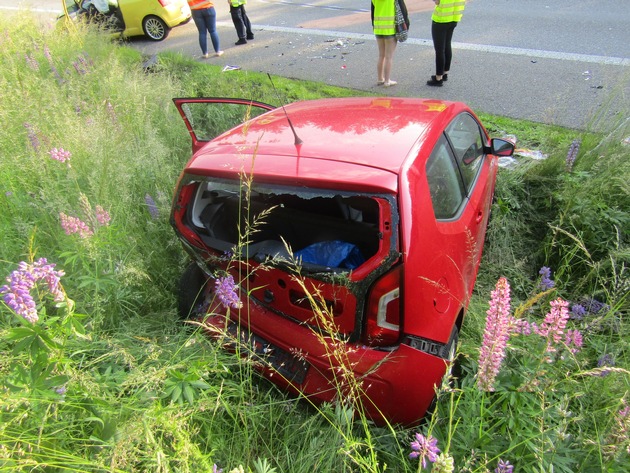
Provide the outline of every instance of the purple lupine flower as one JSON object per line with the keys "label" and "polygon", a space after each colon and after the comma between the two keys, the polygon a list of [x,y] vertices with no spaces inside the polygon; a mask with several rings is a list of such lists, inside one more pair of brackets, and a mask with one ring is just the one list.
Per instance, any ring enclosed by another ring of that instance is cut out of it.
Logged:
{"label": "purple lupine flower", "polygon": [[87,238],[93,235],[93,232],[87,224],[76,217],[69,216],[62,212],[60,214],[61,225],[67,235],[78,233],[81,238]]}
{"label": "purple lupine flower", "polygon": [[215,293],[224,307],[237,309],[241,308],[243,304],[238,295],[238,289],[231,274],[226,276],[217,278],[215,281]]}
{"label": "purple lupine flower", "polygon": [[510,334],[529,335],[532,333],[532,327],[530,323],[526,320],[521,318],[514,318],[513,316],[509,316],[509,330]]}
{"label": "purple lupine flower", "polygon": [[43,52],[45,57],[46,57],[47,61],[51,64],[53,63],[51,54],[50,49],[47,44],[44,44]]}
{"label": "purple lupine flower", "polygon": [[45,258],[40,258],[39,260],[31,264],[24,262],[18,263],[18,269],[12,272],[6,279],[9,284],[1,287],[0,291],[6,304],[20,316],[32,323],[37,322],[38,316],[35,302],[31,294],[31,289],[35,287],[37,283],[42,281],[46,283],[48,291],[54,298],[57,303],[64,299],[64,295],[60,285],[60,278],[66,273],[54,270],[55,264],[49,264]]}
{"label": "purple lupine flower", "polygon": [[595,315],[599,314],[601,312],[610,310],[610,306],[594,298],[585,298],[580,302],[584,307],[588,313]]}
{"label": "purple lupine flower", "polygon": [[571,144],[568,151],[566,158],[566,169],[570,172],[572,169],[580,148],[581,141],[578,139],[574,139]]}
{"label": "purple lupine flower", "polygon": [[[613,356],[610,354],[604,354],[599,358],[597,362],[597,366],[600,368],[608,367],[612,367],[615,366],[615,362]],[[610,374],[610,370],[602,370],[599,375],[599,376],[604,377]]]}
{"label": "purple lupine flower", "polygon": [[431,436],[426,437],[419,433],[415,433],[415,440],[410,443],[412,451],[409,455],[410,460],[418,458],[423,468],[426,468],[427,460],[432,463],[436,462],[440,450],[437,446],[437,439]]}
{"label": "purple lupine flower", "polygon": [[544,266],[538,271],[541,276],[540,286],[542,290],[546,290],[551,289],[555,286],[555,282],[551,278],[551,268]]}
{"label": "purple lupine flower", "polygon": [[543,337],[547,337],[547,352],[556,352],[555,344],[559,343],[562,338],[569,317],[568,302],[558,297],[556,300],[550,302],[551,308],[550,312],[547,313],[543,322],[538,329],[536,333]]}
{"label": "purple lupine flower", "polygon": [[573,354],[579,352],[583,344],[583,336],[579,330],[568,329],[565,335],[565,344]]}
{"label": "purple lupine flower", "polygon": [[570,318],[575,320],[580,321],[583,319],[587,312],[585,308],[580,304],[573,304],[571,308],[571,313]]}
{"label": "purple lupine flower", "polygon": [[149,212],[152,218],[155,220],[159,218],[159,210],[157,206],[155,201],[151,195],[147,193],[145,196],[145,202],[147,206]]}
{"label": "purple lupine flower", "polygon": [[102,226],[106,226],[110,224],[111,218],[110,214],[101,206],[100,205],[96,205],[96,210],[95,210],[97,222]]}
{"label": "purple lupine flower", "polygon": [[52,148],[48,153],[52,159],[53,159],[62,163],[69,161],[71,156],[71,152],[63,149],[64,148]]}
{"label": "purple lupine flower", "polygon": [[40,141],[37,135],[37,133],[34,127],[30,124],[26,122],[22,125],[27,129],[27,133],[30,144],[34,151],[39,151],[40,145]]}
{"label": "purple lupine flower", "polygon": [[494,471],[494,473],[512,473],[513,471],[514,466],[510,464],[508,460],[504,461],[500,459],[497,466]]}
{"label": "purple lupine flower", "polygon": [[25,56],[26,62],[29,67],[33,70],[35,71],[39,71],[39,64],[37,60],[31,55],[27,53]]}
{"label": "purple lupine flower", "polygon": [[478,377],[477,382],[479,389],[490,391],[494,391],[494,382],[505,356],[505,352],[510,333],[510,325],[509,320],[511,307],[510,304],[510,287],[509,283],[505,277],[501,277],[497,282],[495,289],[491,294],[490,306],[487,312],[486,323],[479,359]]}
{"label": "purple lupine flower", "polygon": [[215,464],[213,464],[212,473],[223,473],[223,469],[217,468],[219,467]]}

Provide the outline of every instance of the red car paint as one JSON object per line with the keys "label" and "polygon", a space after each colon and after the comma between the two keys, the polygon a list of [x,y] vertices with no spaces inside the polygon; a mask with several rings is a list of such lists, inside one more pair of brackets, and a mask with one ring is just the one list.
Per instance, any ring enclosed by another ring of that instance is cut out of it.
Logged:
{"label": "red car paint", "polygon": [[[419,99],[362,97],[298,102],[279,108],[245,100],[200,98],[174,100],[193,139],[193,155],[180,177],[170,221],[196,265],[182,279],[182,292],[200,291],[212,304],[191,314],[203,318],[209,333],[219,338],[237,336],[264,361],[260,369],[272,382],[321,402],[347,396],[360,398],[366,414],[378,422],[413,424],[424,416],[452,360],[458,336],[478,270],[497,171],[497,156],[510,156],[514,146],[503,140],[491,140],[473,112],[463,103]],[[243,307],[226,309],[215,301],[212,280],[229,273],[237,283]],[[210,130],[213,114],[208,109],[214,107],[243,108],[245,122],[221,134]],[[184,303],[184,313],[199,301],[195,298]],[[320,248],[333,248],[335,263]],[[250,224],[255,231],[243,232]]]}

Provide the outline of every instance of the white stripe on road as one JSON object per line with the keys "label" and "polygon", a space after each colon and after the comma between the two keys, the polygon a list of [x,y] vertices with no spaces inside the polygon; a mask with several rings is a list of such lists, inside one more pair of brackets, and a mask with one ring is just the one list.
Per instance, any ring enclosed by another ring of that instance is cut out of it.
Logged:
{"label": "white stripe on road", "polygon": [[[498,54],[522,56],[532,58],[564,60],[570,61],[592,63],[607,65],[630,66],[630,58],[613,57],[583,54],[520,48],[454,42],[451,46],[456,49],[491,53]],[[340,38],[346,38],[375,41],[374,34],[353,33],[337,31],[301,28],[287,27],[267,25],[253,25],[254,29],[295,34],[309,35]],[[432,47],[432,40],[428,39],[410,38],[405,43]],[[228,22],[216,22],[225,26],[233,26]]]}

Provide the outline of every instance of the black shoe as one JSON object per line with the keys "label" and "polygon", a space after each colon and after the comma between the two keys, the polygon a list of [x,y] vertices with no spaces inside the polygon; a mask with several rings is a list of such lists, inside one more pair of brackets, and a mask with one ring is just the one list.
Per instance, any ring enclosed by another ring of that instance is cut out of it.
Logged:
{"label": "black shoe", "polygon": [[431,79],[426,82],[427,85],[432,86],[439,86],[439,87],[443,86],[443,79],[440,80],[436,79],[436,76],[431,76]]}
{"label": "black shoe", "polygon": [[242,45],[247,44],[247,40],[243,38],[239,39],[235,44],[236,45]]}
{"label": "black shoe", "polygon": [[443,81],[447,81],[448,79],[448,74],[443,74],[442,79]]}
{"label": "black shoe", "polygon": [[254,39],[254,35],[252,34],[249,35],[248,34],[246,39],[248,40],[252,40]]}

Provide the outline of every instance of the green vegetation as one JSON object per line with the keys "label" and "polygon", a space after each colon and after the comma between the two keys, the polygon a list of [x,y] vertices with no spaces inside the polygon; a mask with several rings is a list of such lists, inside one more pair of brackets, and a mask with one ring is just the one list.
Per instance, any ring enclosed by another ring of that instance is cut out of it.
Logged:
{"label": "green vegetation", "polygon": [[[149,73],[142,69],[143,58],[133,49],[111,44],[98,34],[78,29],[47,31],[28,18],[1,18],[0,23],[0,150],[0,275],[7,278],[0,310],[0,472],[62,472],[200,472],[240,468],[246,472],[409,472],[423,469],[441,471],[487,472],[508,461],[517,472],[625,471],[630,461],[629,263],[630,207],[630,125],[624,116],[602,135],[484,116],[490,131],[518,135],[518,147],[540,149],[550,157],[500,171],[494,207],[478,283],[460,339],[458,377],[441,387],[434,413],[418,428],[376,427],[360,415],[360,405],[314,406],[279,391],[255,373],[253,359],[231,355],[177,316],[177,282],[188,262],[168,222],[172,189],[190,153],[189,135],[170,99],[187,96],[240,96],[274,104],[302,99],[350,95],[358,92],[301,81],[274,78],[275,91],[265,75],[238,71],[227,72],[166,53]],[[505,358],[487,390],[478,389],[480,348],[488,339],[488,305],[491,298],[532,334],[513,334],[505,344]],[[549,307],[560,297],[572,314],[564,332],[582,335],[580,350],[576,339],[554,339],[544,315],[562,312]],[[511,289],[511,304],[506,304],[505,283],[494,285],[503,275]],[[413,439],[419,459],[408,459]],[[32,308],[25,297],[25,292],[35,299]]]}

